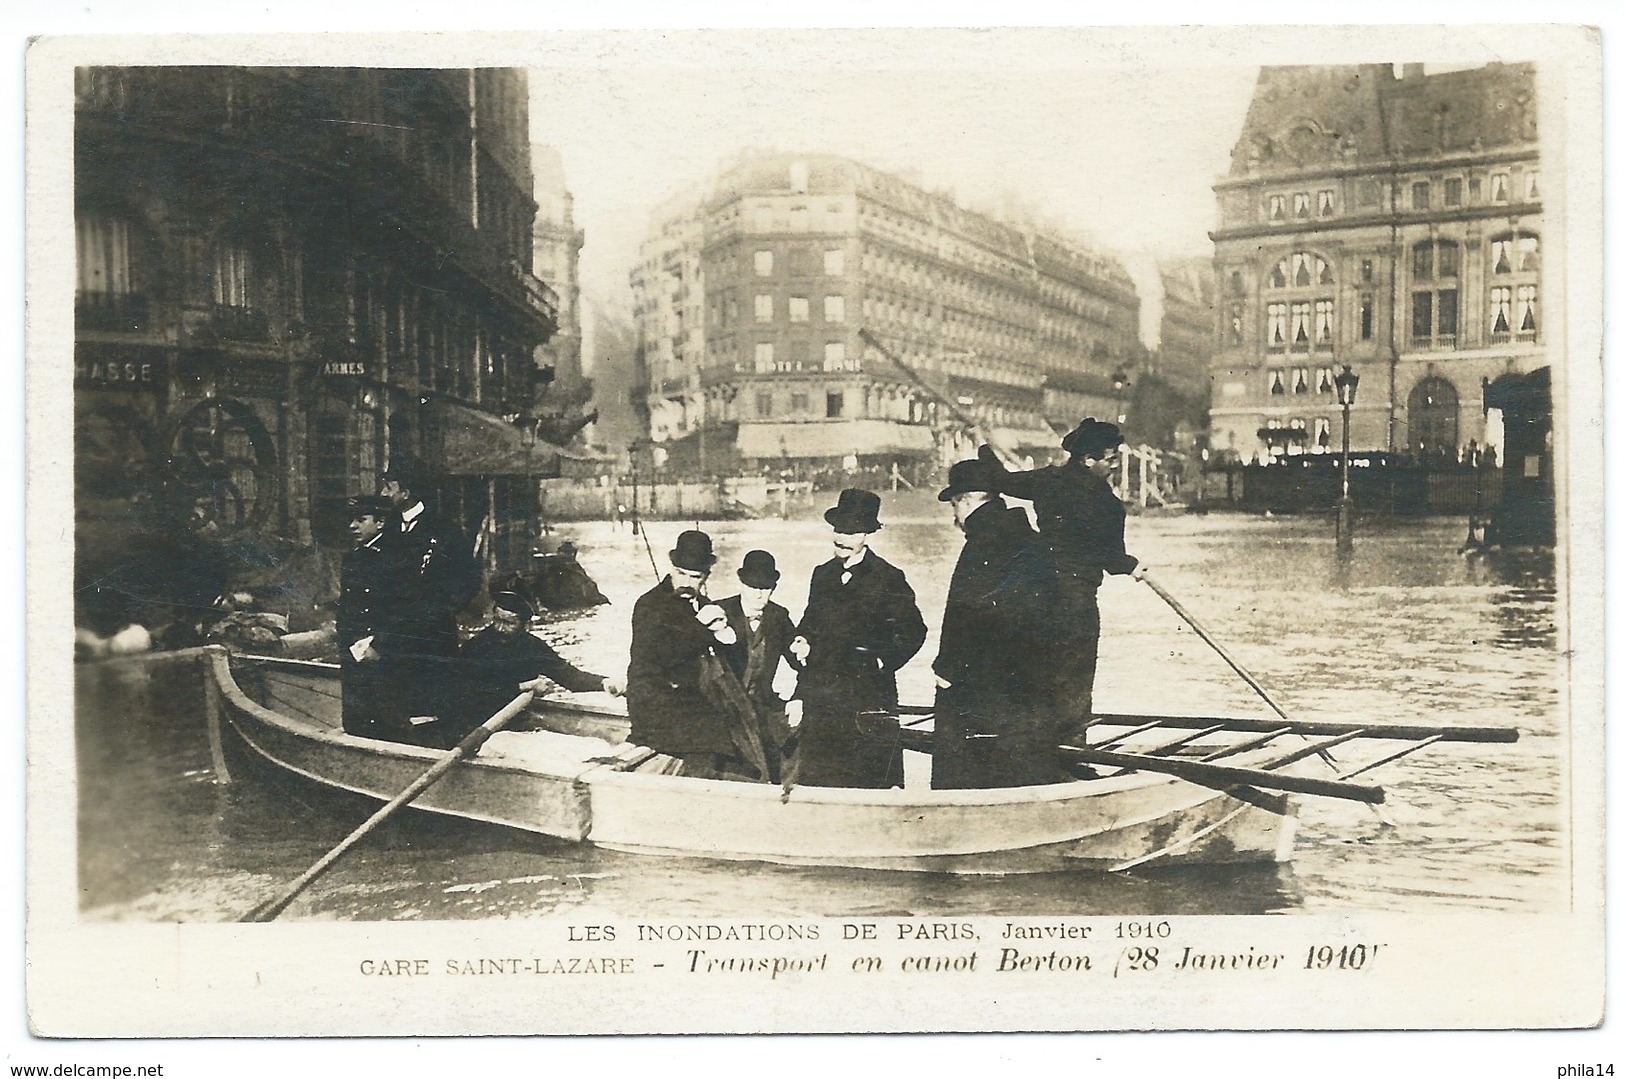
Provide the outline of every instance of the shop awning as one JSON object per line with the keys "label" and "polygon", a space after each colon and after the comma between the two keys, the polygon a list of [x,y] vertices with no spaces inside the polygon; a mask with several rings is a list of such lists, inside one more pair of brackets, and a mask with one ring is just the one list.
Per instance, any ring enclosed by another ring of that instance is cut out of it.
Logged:
{"label": "shop awning", "polygon": [[758,459],[793,458],[843,458],[849,455],[866,456],[925,456],[933,451],[932,433],[928,427],[875,419],[798,423],[740,423],[737,447],[742,457]]}
{"label": "shop awning", "polygon": [[1059,450],[1061,437],[1048,428],[1023,428],[995,427],[988,432],[989,437],[1001,448],[1026,452]]}
{"label": "shop awning", "polygon": [[428,406],[433,422],[439,429],[440,454],[438,461],[431,459],[427,463],[448,475],[483,476],[529,476],[552,479],[560,474],[560,447],[537,439],[527,447],[521,428],[497,415],[462,404],[445,400],[434,400]]}

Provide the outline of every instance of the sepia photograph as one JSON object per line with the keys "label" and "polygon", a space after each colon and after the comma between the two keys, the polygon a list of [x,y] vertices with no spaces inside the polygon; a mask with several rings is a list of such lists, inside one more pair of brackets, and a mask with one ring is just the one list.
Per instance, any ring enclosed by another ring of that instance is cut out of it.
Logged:
{"label": "sepia photograph", "polygon": [[687,30],[488,35],[40,38],[28,61],[29,1016],[47,1037],[1589,1027],[1603,1018],[1601,38],[1578,27],[1521,28],[1512,37],[1403,28]]}

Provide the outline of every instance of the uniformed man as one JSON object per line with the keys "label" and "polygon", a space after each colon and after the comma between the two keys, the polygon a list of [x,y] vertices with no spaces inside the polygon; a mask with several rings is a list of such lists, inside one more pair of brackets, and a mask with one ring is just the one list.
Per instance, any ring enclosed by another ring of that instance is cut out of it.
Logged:
{"label": "uniformed man", "polygon": [[979,457],[997,470],[999,491],[1032,502],[1041,535],[1053,558],[1056,574],[1055,608],[1056,648],[1052,691],[1057,704],[1074,726],[1093,715],[1092,694],[1097,664],[1100,627],[1097,593],[1105,573],[1140,575],[1139,562],[1125,551],[1125,509],[1107,480],[1119,463],[1123,437],[1117,425],[1086,418],[1061,441],[1068,461],[1032,471],[1006,471],[990,447],[982,446]]}
{"label": "uniformed man", "polygon": [[848,488],[824,516],[833,533],[834,556],[813,571],[807,607],[791,649],[803,666],[795,696],[803,702],[801,723],[796,738],[796,782],[806,785],[883,788],[902,785],[901,751],[898,738],[896,671],[916,655],[926,638],[926,627],[904,573],[869,548],[870,537],[879,530],[880,496],[867,490]]}
{"label": "uniformed man", "polygon": [[334,626],[340,649],[343,727],[347,734],[400,741],[406,738],[406,705],[399,679],[403,672],[401,658],[407,647],[398,632],[404,607],[412,601],[408,575],[393,563],[382,537],[392,509],[387,498],[368,495],[349,500],[349,530],[355,545],[341,560],[341,589]]}

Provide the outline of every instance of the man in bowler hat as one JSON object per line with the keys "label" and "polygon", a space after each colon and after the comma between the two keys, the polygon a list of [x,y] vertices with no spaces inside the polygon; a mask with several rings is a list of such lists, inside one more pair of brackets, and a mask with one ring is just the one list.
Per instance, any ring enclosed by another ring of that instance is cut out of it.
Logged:
{"label": "man in bowler hat", "polygon": [[780,754],[788,735],[785,701],[775,692],[774,683],[781,658],[798,667],[789,647],[797,632],[786,608],[770,600],[781,576],[772,553],[764,550],[747,551],[737,572],[741,593],[717,601],[737,639],[735,644],[724,649],[725,658],[742,684],[759,723],[762,741],[772,773],[769,778],[778,783]]}
{"label": "man in bowler hat", "polygon": [[848,488],[824,515],[833,532],[834,557],[813,570],[807,607],[791,650],[803,667],[795,694],[804,704],[797,740],[795,773],[799,784],[870,788],[898,787],[902,782],[901,750],[898,741],[896,671],[916,655],[926,638],[926,628],[904,573],[869,548],[869,539],[879,528],[880,496],[866,490]]}
{"label": "man in bowler hat", "polygon": [[434,727],[433,740],[445,749],[454,746],[522,691],[540,689],[550,682],[576,693],[604,691],[618,696],[625,689],[617,679],[588,672],[575,667],[545,642],[527,631],[536,611],[529,602],[516,592],[504,591],[492,595],[492,622],[461,645],[457,658],[456,697],[445,701],[440,722]]}
{"label": "man in bowler hat", "polygon": [[965,537],[950,583],[933,670],[937,684],[931,787],[945,789],[1036,785],[1069,779],[1056,757],[1059,728],[1048,690],[1051,678],[1053,564],[1024,510],[1009,507],[998,493],[999,470],[979,459],[954,463],[938,500],[951,503],[955,522]]}
{"label": "man in bowler hat", "polygon": [[716,559],[710,537],[701,530],[686,530],[669,553],[671,572],[635,602],[632,615],[632,637],[626,690],[631,741],[683,760],[686,775],[713,778],[758,778],[739,754],[724,714],[707,698],[703,683],[704,663],[738,640],[723,611],[706,600],[703,589]]}
{"label": "man in bowler hat", "polygon": [[979,458],[997,471],[999,492],[1032,501],[1043,541],[1051,554],[1056,570],[1055,612],[1056,628],[1053,694],[1070,728],[1093,714],[1092,696],[1100,632],[1097,592],[1106,573],[1140,575],[1138,559],[1126,553],[1124,535],[1126,511],[1107,481],[1119,459],[1123,437],[1117,425],[1086,418],[1061,441],[1068,461],[1032,471],[1006,471],[990,447],[981,447]]}
{"label": "man in bowler hat", "polygon": [[340,650],[343,730],[350,735],[399,741],[406,739],[407,690],[403,682],[408,676],[410,640],[401,635],[400,626],[409,623],[416,592],[383,539],[393,512],[390,502],[381,496],[365,495],[349,500],[349,531],[356,546],[342,556],[340,593],[334,625]]}

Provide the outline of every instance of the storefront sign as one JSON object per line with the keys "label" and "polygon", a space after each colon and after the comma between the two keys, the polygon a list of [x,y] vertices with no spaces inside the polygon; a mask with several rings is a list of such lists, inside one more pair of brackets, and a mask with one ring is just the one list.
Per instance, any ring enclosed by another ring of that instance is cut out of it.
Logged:
{"label": "storefront sign", "polygon": [[341,361],[332,360],[324,362],[321,373],[326,376],[365,376],[367,372],[365,363],[357,361]]}
{"label": "storefront sign", "polygon": [[75,385],[86,387],[156,387],[161,377],[157,363],[149,361],[126,361],[122,362],[82,362],[75,365]]}

